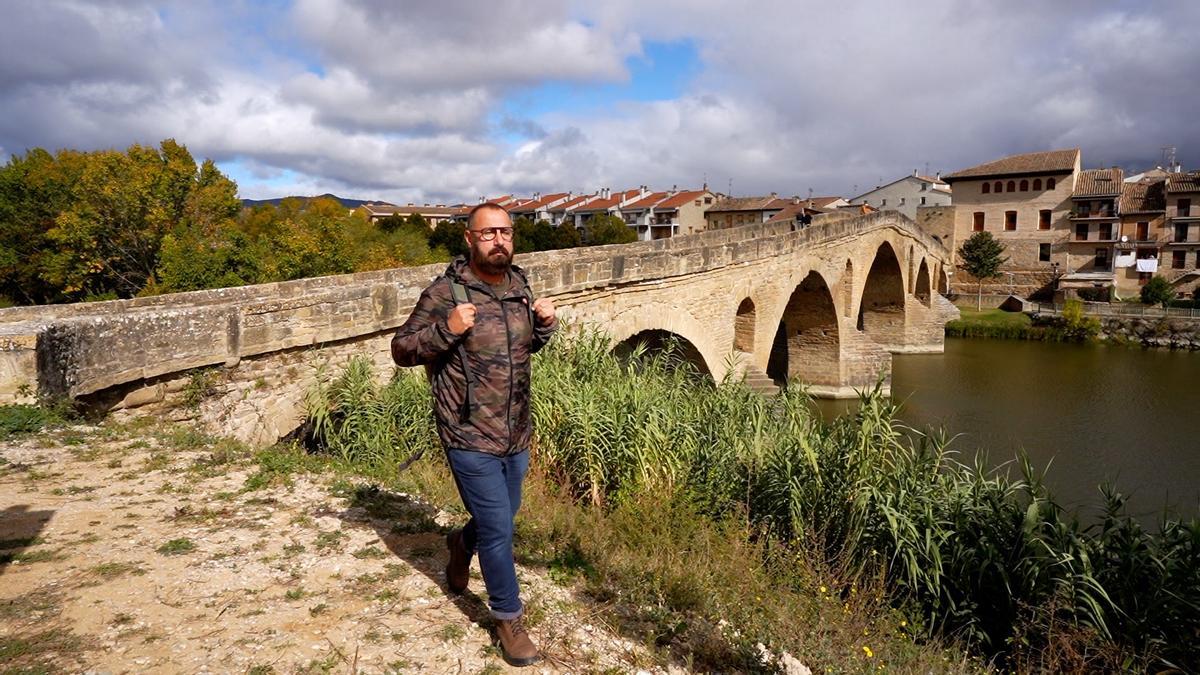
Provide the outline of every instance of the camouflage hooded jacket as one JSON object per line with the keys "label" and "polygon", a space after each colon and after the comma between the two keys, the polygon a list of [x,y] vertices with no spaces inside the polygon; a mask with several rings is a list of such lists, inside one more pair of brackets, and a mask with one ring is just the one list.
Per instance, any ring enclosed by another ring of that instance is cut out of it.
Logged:
{"label": "camouflage hooded jacket", "polygon": [[[426,365],[430,379],[439,436],[444,448],[465,448],[502,456],[528,449],[531,436],[530,401],[531,356],[549,341],[558,321],[538,326],[525,291],[527,284],[523,271],[512,265],[507,292],[498,298],[492,288],[473,274],[464,255],[452,261],[445,273],[423,291],[414,310],[392,339],[391,350],[395,362],[402,366]],[[475,325],[460,337],[450,332],[446,319],[455,304],[452,292],[451,279],[465,286],[469,301],[477,307]],[[470,410],[463,410],[467,394],[467,379],[458,347],[463,344],[473,379]]]}

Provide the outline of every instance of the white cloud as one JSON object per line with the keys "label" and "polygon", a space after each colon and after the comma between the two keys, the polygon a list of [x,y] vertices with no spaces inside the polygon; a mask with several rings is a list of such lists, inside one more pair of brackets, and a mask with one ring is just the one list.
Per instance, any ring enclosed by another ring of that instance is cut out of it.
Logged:
{"label": "white cloud", "polygon": [[[24,6],[0,25],[0,149],[117,147],[175,136],[197,155],[243,162],[265,176],[284,170],[288,178],[254,178],[245,190],[300,189],[403,201],[457,201],[485,194],[637,186],[696,186],[704,179],[721,191],[732,177],[734,193],[849,192],[918,168],[950,171],[1013,152],[1081,145],[1088,164],[1154,161],[1161,145],[1174,144],[1188,164],[1200,166],[1200,130],[1193,121],[1200,95],[1192,80],[1200,69],[1200,46],[1189,33],[1200,20],[1198,3],[930,1],[916,6],[880,2],[844,4],[766,0],[743,6],[712,0],[574,3],[559,0],[413,3],[378,0],[297,0],[285,17],[239,1],[217,6],[184,2],[52,0]],[[694,46],[701,62],[681,96],[661,101],[616,101],[586,112],[548,112],[531,119],[514,118],[502,103],[516,90],[546,82],[619,83],[629,77],[625,64],[648,41],[682,40]]]}

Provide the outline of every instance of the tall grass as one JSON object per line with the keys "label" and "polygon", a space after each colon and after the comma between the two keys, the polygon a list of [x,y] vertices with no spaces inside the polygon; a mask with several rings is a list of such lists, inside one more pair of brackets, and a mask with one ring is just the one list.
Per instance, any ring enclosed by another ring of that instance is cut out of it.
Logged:
{"label": "tall grass", "polygon": [[[1033,668],[1144,668],[1167,665],[1200,669],[1193,647],[1200,638],[1200,522],[1165,519],[1158,532],[1147,532],[1124,513],[1121,495],[1105,492],[1105,518],[1086,526],[1056,505],[1034,468],[1023,462],[1020,478],[987,470],[982,462],[960,463],[940,432],[911,430],[897,422],[897,408],[877,392],[865,394],[857,411],[826,424],[801,389],[791,388],[775,398],[761,398],[736,382],[709,383],[671,352],[618,359],[600,334],[583,332],[553,342],[536,357],[532,408],[539,465],[581,503],[610,510],[632,501],[685,499],[703,518],[742,518],[768,549],[779,545],[812,557],[812,568],[836,570],[848,587],[882,577],[895,605],[919,618],[928,636],[951,636],[1012,665]],[[366,361],[358,361],[334,381],[313,392],[310,402],[315,435],[329,451],[347,460],[388,461],[434,442],[427,388],[419,375],[399,372],[387,385],[375,385]]]}

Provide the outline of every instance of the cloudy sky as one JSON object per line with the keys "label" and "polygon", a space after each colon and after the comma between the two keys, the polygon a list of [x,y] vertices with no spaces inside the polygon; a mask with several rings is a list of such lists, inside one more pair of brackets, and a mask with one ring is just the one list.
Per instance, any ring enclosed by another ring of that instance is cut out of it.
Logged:
{"label": "cloudy sky", "polygon": [[280,0],[211,2],[130,0],[0,0],[0,160],[34,147],[96,149],[177,138],[199,158],[214,158],[250,198],[333,192],[342,196],[423,202],[473,201],[481,195],[634,187],[709,187],[738,194],[855,194],[914,170],[949,172],[1012,153],[1080,146],[1086,166],[1141,168],[1159,163],[1162,146],[1173,145],[1186,168],[1200,167],[1200,39],[1200,2],[1189,0],[955,0],[893,1],[703,0]]}

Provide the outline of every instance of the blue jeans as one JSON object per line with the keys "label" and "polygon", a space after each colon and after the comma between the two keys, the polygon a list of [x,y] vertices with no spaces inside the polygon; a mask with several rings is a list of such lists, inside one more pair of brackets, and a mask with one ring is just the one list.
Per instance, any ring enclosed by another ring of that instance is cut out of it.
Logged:
{"label": "blue jeans", "polygon": [[523,480],[528,469],[529,455],[528,450],[504,457],[473,450],[450,448],[446,455],[461,498],[471,518],[463,530],[463,543],[470,554],[478,553],[492,616],[497,619],[510,620],[519,617],[524,609],[520,600],[513,555],[514,519],[521,502]]}

